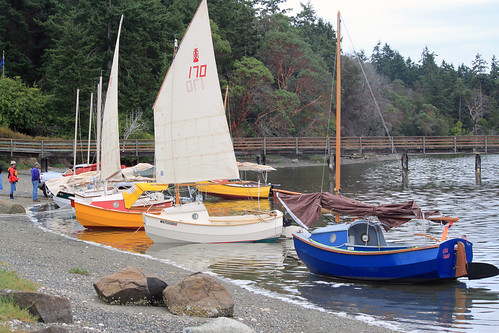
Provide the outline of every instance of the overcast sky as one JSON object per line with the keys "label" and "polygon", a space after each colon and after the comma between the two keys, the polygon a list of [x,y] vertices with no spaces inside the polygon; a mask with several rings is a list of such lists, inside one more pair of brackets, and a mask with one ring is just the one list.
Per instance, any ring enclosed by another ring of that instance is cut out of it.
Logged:
{"label": "overcast sky", "polygon": [[[481,54],[489,67],[493,54],[499,60],[499,0],[375,0],[312,0],[310,1],[318,16],[330,22],[336,31],[336,23],[337,11],[341,12],[342,22],[343,52],[350,53],[354,50],[358,51],[363,50],[368,57],[372,54],[373,49],[377,42],[387,43],[392,49],[398,51],[406,60],[409,56],[414,62],[418,63],[425,45],[432,52],[437,55],[436,60],[438,66],[443,60],[454,65],[455,69],[460,63],[470,67],[477,53]],[[309,0],[288,0],[281,8],[296,8],[295,14],[301,10],[300,3],[307,3]]]}

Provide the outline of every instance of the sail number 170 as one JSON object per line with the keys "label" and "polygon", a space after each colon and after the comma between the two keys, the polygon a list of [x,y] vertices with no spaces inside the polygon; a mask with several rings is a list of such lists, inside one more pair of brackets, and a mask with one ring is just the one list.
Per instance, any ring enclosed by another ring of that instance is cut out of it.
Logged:
{"label": "sail number 170", "polygon": [[207,65],[201,65],[199,66],[190,66],[189,69],[189,78],[186,82],[186,87],[188,92],[191,92],[200,89],[204,89],[204,83],[202,78],[206,77],[207,71]]}

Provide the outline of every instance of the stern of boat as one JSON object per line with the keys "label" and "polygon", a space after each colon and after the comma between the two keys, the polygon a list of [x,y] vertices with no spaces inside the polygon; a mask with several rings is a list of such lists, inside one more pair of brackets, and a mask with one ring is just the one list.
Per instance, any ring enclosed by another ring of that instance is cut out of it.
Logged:
{"label": "stern of boat", "polygon": [[473,256],[472,243],[463,238],[454,238],[446,241],[440,244],[437,260],[438,272],[440,278],[447,279],[452,279],[468,275],[466,265],[472,262]]}

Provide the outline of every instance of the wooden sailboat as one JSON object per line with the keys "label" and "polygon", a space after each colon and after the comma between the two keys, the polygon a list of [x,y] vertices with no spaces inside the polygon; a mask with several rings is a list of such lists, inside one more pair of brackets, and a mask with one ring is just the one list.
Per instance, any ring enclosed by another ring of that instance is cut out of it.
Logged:
{"label": "wooden sailboat", "polygon": [[[188,28],[165,78],[154,105],[156,176],[158,183],[185,184],[193,184],[200,181],[231,179],[237,179],[239,174],[227,123],[225,116],[214,53],[207,4],[206,0],[202,0]],[[147,234],[154,242],[167,243],[212,243],[257,241],[279,238],[283,225],[282,212],[276,210],[251,213],[235,216],[210,216],[202,202],[182,204],[177,200],[175,206],[163,209],[160,215],[143,213],[144,225]]]}
{"label": "wooden sailboat", "polygon": [[[296,222],[308,230],[316,219],[321,209],[326,209],[337,214],[337,223],[340,213],[354,217],[354,222],[333,225],[316,229],[310,232],[304,230],[293,234],[295,248],[299,258],[303,261],[311,273],[326,276],[352,280],[418,283],[436,280],[454,280],[460,277],[467,277],[471,279],[485,278],[499,274],[499,269],[493,265],[481,263],[473,263],[472,243],[465,238],[447,240],[448,228],[458,219],[442,216],[437,212],[424,213],[415,202],[374,206],[347,198],[339,194],[340,186],[340,112],[341,100],[340,76],[338,73],[337,87],[336,175],[334,194],[320,192],[307,194],[293,193],[275,193]],[[407,222],[414,218],[443,223],[448,223],[440,238],[424,235],[435,240],[435,244],[419,246],[413,245],[388,244],[385,240],[383,231]],[[340,15],[338,11],[337,60],[340,61]],[[336,67],[339,74],[340,65]]]}

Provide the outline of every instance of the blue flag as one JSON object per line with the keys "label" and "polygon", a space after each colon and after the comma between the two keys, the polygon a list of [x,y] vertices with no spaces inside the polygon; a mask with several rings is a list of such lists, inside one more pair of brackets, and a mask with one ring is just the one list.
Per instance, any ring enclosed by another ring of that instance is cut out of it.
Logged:
{"label": "blue flag", "polygon": [[3,66],[4,62],[4,56],[3,54],[2,59],[0,63],[0,70]]}

